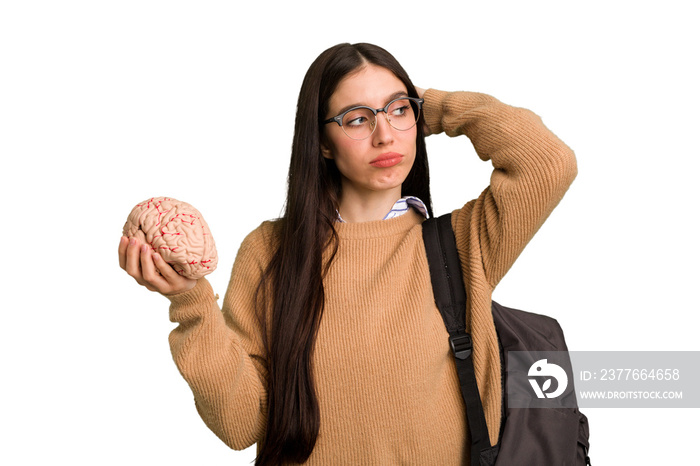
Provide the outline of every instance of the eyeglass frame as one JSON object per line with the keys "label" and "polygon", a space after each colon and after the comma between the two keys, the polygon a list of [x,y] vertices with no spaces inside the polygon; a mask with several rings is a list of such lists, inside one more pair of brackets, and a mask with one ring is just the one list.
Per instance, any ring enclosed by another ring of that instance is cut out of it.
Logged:
{"label": "eyeglass frame", "polygon": [[[376,121],[379,112],[384,112],[386,118],[390,126],[398,131],[407,131],[413,128],[417,123],[420,118],[420,114],[424,100],[423,98],[419,98],[406,96],[402,96],[394,99],[387,103],[385,107],[376,109],[366,106],[355,106],[334,117],[328,119],[322,122],[325,125],[335,121],[343,129],[342,119],[347,113],[362,108],[370,110],[374,115]],[[390,105],[399,100],[403,100],[404,99],[409,100],[416,103],[418,107],[418,116],[413,126],[404,130],[396,128],[392,125],[387,112]],[[356,139],[351,137],[343,130],[344,134],[354,140],[361,140],[366,139],[374,133],[377,125],[375,124],[369,135],[361,139]]]}

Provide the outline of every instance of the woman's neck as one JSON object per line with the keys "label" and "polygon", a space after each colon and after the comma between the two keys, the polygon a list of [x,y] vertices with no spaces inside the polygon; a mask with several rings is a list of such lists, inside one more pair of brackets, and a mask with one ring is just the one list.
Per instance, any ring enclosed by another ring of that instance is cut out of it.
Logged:
{"label": "woman's neck", "polygon": [[343,190],[340,201],[339,212],[343,220],[349,223],[353,223],[382,220],[391,209],[397,200],[401,198],[401,185],[396,188],[379,191],[368,191],[360,193],[353,190]]}

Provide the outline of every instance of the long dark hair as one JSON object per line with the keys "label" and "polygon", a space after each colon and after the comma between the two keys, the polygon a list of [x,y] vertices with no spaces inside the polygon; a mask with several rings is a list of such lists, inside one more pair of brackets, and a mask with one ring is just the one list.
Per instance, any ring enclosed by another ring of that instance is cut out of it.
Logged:
{"label": "long dark hair", "polygon": [[[409,96],[417,97],[417,93],[407,74],[395,58],[382,48],[369,44],[339,44],[323,52],[312,64],[306,74],[299,94],[292,151],[288,177],[288,191],[284,216],[274,224],[274,252],[256,293],[259,314],[262,318],[263,337],[268,356],[268,397],[266,431],[255,465],[276,465],[284,462],[303,463],[308,459],[315,445],[320,426],[320,413],[312,370],[312,358],[317,332],[324,308],[324,294],[323,279],[337,251],[338,237],[334,228],[341,190],[340,174],[334,162],[322,156],[321,147],[322,130],[321,121],[326,115],[330,98],[342,79],[369,63],[388,69],[406,86]],[[402,186],[402,195],[418,196],[425,204],[432,216],[427,158],[422,117],[417,125],[416,154],[414,164]]]}

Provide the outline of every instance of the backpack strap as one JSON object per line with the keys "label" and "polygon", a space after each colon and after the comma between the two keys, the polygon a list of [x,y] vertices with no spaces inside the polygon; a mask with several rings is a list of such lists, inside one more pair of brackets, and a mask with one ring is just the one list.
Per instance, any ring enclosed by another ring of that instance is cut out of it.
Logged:
{"label": "backpack strap", "polygon": [[427,219],[423,223],[423,236],[436,304],[443,318],[449,337],[449,341],[455,357],[455,362],[466,407],[466,416],[472,440],[471,445],[471,465],[475,466],[483,464],[482,459],[488,464],[493,464],[495,450],[491,446],[483,408],[475,375],[472,357],[473,343],[470,334],[466,332],[466,306],[467,300],[456,243],[451,224],[451,214],[446,214],[436,218]]}

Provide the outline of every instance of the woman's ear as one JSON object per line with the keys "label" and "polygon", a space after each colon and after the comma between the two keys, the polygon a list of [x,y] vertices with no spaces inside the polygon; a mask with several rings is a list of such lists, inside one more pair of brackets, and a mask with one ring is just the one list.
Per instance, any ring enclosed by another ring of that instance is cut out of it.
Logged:
{"label": "woman's ear", "polygon": [[332,152],[325,142],[321,142],[321,146],[322,156],[327,159],[333,159],[333,154]]}

